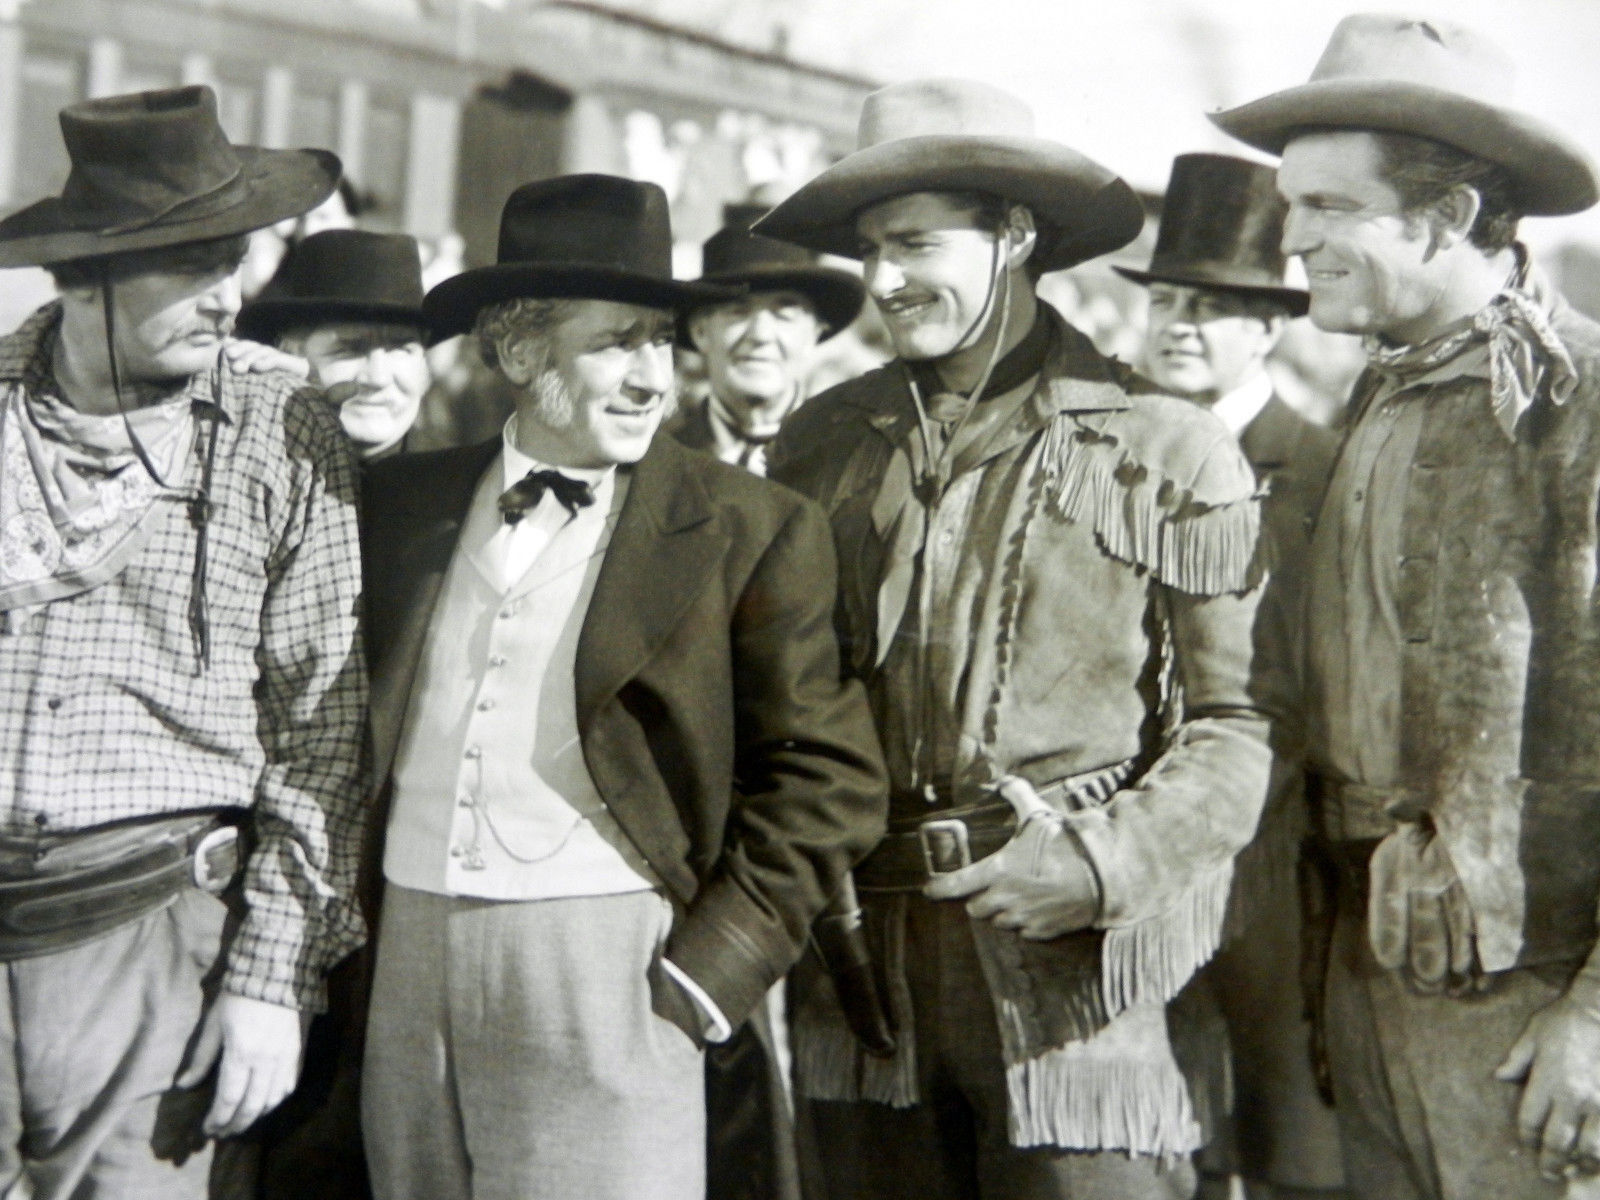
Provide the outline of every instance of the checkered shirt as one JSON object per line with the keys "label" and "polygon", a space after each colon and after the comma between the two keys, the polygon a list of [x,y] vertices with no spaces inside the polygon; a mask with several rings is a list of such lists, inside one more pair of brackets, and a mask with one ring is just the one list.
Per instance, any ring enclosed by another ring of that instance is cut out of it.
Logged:
{"label": "checkered shirt", "polygon": [[[188,616],[197,537],[188,504],[158,498],[149,542],[113,580],[75,596],[0,614],[0,829],[12,833],[79,830],[125,819],[219,808],[250,810],[254,836],[243,882],[247,913],[232,943],[222,985],[228,992],[303,1009],[321,1009],[326,971],[365,937],[353,896],[362,824],[367,683],[358,625],[360,596],[355,467],[335,414],[319,395],[285,372],[238,374],[213,370],[194,377],[186,394],[220,403],[206,589],[211,640],[210,665],[203,669]],[[49,366],[61,309],[50,304],[0,342],[0,387],[53,388]],[[186,458],[185,484],[199,482],[199,445],[211,421],[197,420],[197,449]]]}

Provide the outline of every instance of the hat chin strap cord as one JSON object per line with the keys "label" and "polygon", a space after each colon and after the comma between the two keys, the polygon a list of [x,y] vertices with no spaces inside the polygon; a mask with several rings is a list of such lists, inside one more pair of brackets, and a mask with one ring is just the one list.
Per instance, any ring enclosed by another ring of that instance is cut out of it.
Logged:
{"label": "hat chin strap cord", "polygon": [[[112,271],[109,263],[101,263],[101,294],[109,377],[117,410],[132,448],[141,465],[169,498],[183,499],[188,503],[190,519],[196,530],[196,543],[188,615],[191,632],[195,643],[198,675],[209,669],[211,647],[207,590],[208,556],[208,527],[214,508],[211,496],[219,428],[223,410],[220,405],[220,354],[213,385],[215,399],[210,403],[198,400],[192,404],[195,416],[210,423],[201,460],[201,475],[197,490],[186,495],[166,481],[133,427],[122,391],[116,346]],[[201,445],[197,435],[196,450]]]}

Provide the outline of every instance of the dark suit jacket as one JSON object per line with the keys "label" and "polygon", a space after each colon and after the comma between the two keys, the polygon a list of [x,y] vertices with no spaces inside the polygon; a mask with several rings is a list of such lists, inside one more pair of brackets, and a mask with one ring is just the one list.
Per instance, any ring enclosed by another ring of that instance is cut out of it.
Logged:
{"label": "dark suit jacket", "polygon": [[[598,790],[618,822],[666,885],[677,914],[666,952],[737,1024],[799,957],[809,924],[848,870],[882,835],[886,807],[884,769],[865,700],[857,684],[843,682],[832,624],[835,576],[831,535],[821,511],[793,492],[689,451],[662,435],[636,468],[580,634],[576,665],[577,716],[586,762]],[[497,454],[499,441],[375,463],[366,480],[363,534],[368,646],[372,669],[375,779],[387,780],[432,610],[476,485]],[[381,830],[387,819],[386,795],[373,822]]]}

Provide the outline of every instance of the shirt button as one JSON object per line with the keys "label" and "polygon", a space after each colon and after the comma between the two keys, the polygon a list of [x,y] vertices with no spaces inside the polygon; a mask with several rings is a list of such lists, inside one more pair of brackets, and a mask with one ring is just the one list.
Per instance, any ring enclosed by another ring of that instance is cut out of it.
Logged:
{"label": "shirt button", "polygon": [[501,619],[507,619],[513,617],[518,610],[517,604],[508,604],[501,609],[498,614]]}
{"label": "shirt button", "polygon": [[34,815],[34,823],[40,827],[46,827],[49,823],[49,818],[46,813],[40,812]]}
{"label": "shirt button", "polygon": [[508,660],[506,656],[499,654],[492,654],[488,661],[488,665],[492,668],[504,667]]}
{"label": "shirt button", "polygon": [[950,546],[954,540],[954,530],[946,529],[939,534],[939,541],[942,546]]}
{"label": "shirt button", "polygon": [[478,759],[481,755],[481,749],[476,745],[471,745],[465,749],[464,756],[469,759]]}
{"label": "shirt button", "polygon": [[470,807],[472,804],[472,799],[470,795],[462,794],[458,797],[457,802],[459,807]]}
{"label": "shirt button", "polygon": [[63,703],[63,699],[59,697],[55,697],[48,700],[48,708],[53,711],[60,709]]}
{"label": "shirt button", "polygon": [[1358,503],[1363,501],[1365,493],[1363,489],[1356,489],[1353,493],[1352,499]]}
{"label": "shirt button", "polygon": [[480,711],[489,711],[495,707],[495,701],[491,698],[485,698],[478,701],[477,708]]}

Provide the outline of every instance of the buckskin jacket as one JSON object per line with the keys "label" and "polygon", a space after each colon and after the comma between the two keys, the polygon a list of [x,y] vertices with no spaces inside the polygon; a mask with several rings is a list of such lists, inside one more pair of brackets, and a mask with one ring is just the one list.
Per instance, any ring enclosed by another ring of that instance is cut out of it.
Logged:
{"label": "buckskin jacket", "polygon": [[[1163,1007],[1218,945],[1234,856],[1253,835],[1268,781],[1266,722],[1252,695],[1251,628],[1259,594],[1259,514],[1252,472],[1221,422],[1189,402],[1160,394],[1041,304],[1053,341],[1032,392],[972,455],[957,455],[951,489],[972,512],[951,590],[972,592],[961,626],[968,650],[962,668],[951,789],[957,806],[983,800],[987,782],[1016,773],[1037,785],[1109,771],[1121,786],[1067,815],[1103,886],[1099,927],[1040,944],[974,921],[1006,1056],[1012,1144],[1182,1154],[1199,1142],[1193,1107],[1167,1040]],[[838,626],[847,662],[865,680],[881,729],[898,722],[877,648],[881,584],[893,566],[892,490],[919,452],[917,418],[903,366],[892,364],[813,398],[787,423],[770,456],[771,475],[820,501],[830,517],[841,564]],[[908,1038],[891,1063],[864,1056],[812,998],[802,998],[795,1032],[797,1085],[811,1098],[917,1103]],[[903,896],[866,897],[867,932],[885,962],[891,1008],[907,1003],[897,983],[896,904]],[[890,750],[891,784],[903,791],[910,781]]]}
{"label": "buckskin jacket", "polygon": [[[1557,405],[1542,384],[1509,440],[1492,417],[1487,379],[1464,377],[1431,388],[1406,487],[1396,605],[1404,646],[1401,664],[1401,783],[1393,803],[1425,814],[1442,839],[1469,898],[1481,964],[1488,971],[1584,958],[1594,946],[1600,885],[1600,608],[1597,604],[1597,515],[1600,511],[1600,327],[1556,297],[1549,319],[1576,366],[1577,390]],[[1381,381],[1371,370],[1356,385],[1351,408],[1358,420]]]}

